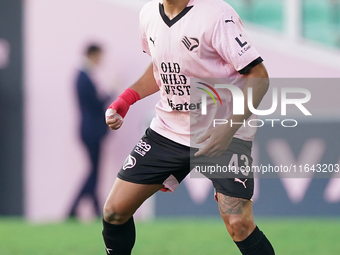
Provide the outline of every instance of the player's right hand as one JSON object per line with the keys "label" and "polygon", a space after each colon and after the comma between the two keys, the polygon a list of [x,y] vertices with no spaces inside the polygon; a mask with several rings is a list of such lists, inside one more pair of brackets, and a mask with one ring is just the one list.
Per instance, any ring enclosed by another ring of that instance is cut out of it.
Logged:
{"label": "player's right hand", "polygon": [[106,112],[106,122],[109,126],[111,130],[116,130],[120,128],[123,123],[123,119],[128,111],[130,106],[140,99],[140,97],[138,93],[134,90],[132,88],[128,88],[110,105]]}
{"label": "player's right hand", "polygon": [[115,130],[119,129],[122,125],[123,124],[123,120],[122,116],[119,115],[115,109],[109,108],[107,110],[105,114],[106,118],[106,123],[110,128],[111,130]]}

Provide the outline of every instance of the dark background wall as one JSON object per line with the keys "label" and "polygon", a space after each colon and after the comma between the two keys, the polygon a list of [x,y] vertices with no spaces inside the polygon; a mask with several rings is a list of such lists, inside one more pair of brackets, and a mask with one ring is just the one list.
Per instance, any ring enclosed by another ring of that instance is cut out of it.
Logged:
{"label": "dark background wall", "polygon": [[0,0],[0,51],[2,62],[0,66],[0,215],[23,215],[23,180],[22,176],[23,170],[23,117],[23,102],[22,47],[22,2],[19,0]]}

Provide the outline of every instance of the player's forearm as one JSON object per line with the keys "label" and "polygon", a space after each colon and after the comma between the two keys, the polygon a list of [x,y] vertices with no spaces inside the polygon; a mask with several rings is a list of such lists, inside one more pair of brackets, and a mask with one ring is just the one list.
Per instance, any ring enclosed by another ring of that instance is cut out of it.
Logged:
{"label": "player's forearm", "polygon": [[151,63],[140,78],[138,79],[136,83],[133,84],[130,88],[134,90],[139,94],[140,98],[141,99],[146,97],[150,95],[155,93],[155,92],[159,91],[159,86],[158,86],[154,77],[153,71],[153,67],[152,63]]}
{"label": "player's forearm", "polygon": [[263,64],[259,64],[259,65],[254,67],[248,74],[244,75],[247,81],[243,89],[244,99],[245,97],[244,104],[244,115],[232,115],[229,120],[229,123],[239,123],[237,124],[233,124],[232,127],[229,126],[231,130],[229,131],[236,133],[237,130],[243,125],[244,121],[248,119],[252,114],[248,106],[248,88],[252,88],[252,102],[255,109],[257,108],[262,100],[268,89],[269,85],[269,81],[267,72]]}
{"label": "player's forearm", "polygon": [[[131,105],[132,105],[139,100],[156,92],[160,89],[159,88],[154,78],[153,73],[153,67],[151,63],[148,67],[144,73],[137,81],[137,82],[127,89],[111,104],[106,112],[106,118],[112,119],[117,112],[122,118],[124,118],[128,111]],[[112,121],[107,123],[114,125],[114,123],[112,124]],[[112,128],[115,129],[117,128]]]}

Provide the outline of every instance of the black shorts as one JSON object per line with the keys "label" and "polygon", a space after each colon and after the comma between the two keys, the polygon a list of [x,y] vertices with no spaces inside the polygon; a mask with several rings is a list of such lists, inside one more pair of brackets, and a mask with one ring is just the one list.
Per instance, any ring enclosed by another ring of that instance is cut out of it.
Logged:
{"label": "black shorts", "polygon": [[254,185],[254,180],[251,172],[243,171],[248,165],[251,169],[252,160],[251,155],[252,142],[234,138],[227,149],[221,156],[215,157],[207,157],[203,156],[195,157],[194,154],[198,150],[177,143],[162,136],[148,127],[145,134],[128,156],[118,174],[118,178],[129,182],[141,184],[163,184],[166,189],[172,192],[176,189],[180,182],[194,169],[191,175],[194,179],[198,171],[211,180],[216,191],[225,195],[247,199],[251,199],[253,195]]}

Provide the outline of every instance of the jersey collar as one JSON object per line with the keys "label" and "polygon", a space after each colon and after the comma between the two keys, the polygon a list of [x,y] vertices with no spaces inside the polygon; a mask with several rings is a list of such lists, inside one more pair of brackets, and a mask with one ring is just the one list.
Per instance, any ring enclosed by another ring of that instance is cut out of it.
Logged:
{"label": "jersey collar", "polygon": [[173,25],[189,12],[193,6],[194,5],[192,5],[195,0],[190,0],[188,4],[177,16],[170,20],[166,15],[164,11],[164,7],[162,1],[160,1],[159,6],[159,11],[161,16],[163,20],[166,24],[169,28],[170,27]]}

